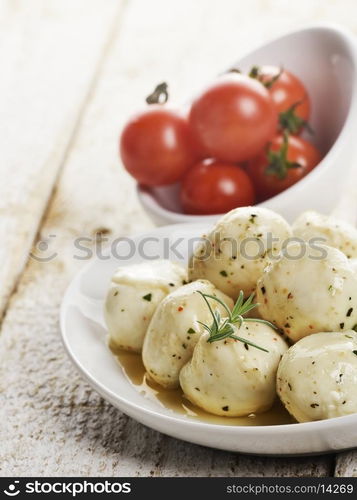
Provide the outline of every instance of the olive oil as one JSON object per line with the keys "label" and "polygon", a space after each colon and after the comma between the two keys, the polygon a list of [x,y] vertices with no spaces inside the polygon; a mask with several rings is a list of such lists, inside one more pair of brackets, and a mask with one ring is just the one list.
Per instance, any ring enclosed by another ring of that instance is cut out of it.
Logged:
{"label": "olive oil", "polygon": [[141,355],[139,354],[122,351],[117,351],[115,354],[118,361],[130,383],[146,398],[153,400],[158,404],[164,407],[189,418],[195,419],[212,424],[236,426],[259,426],[278,425],[295,423],[278,399],[269,411],[263,413],[250,415],[243,417],[232,417],[216,416],[205,411],[192,404],[184,395],[181,388],[175,389],[166,389],[151,380],[148,376],[143,365]]}

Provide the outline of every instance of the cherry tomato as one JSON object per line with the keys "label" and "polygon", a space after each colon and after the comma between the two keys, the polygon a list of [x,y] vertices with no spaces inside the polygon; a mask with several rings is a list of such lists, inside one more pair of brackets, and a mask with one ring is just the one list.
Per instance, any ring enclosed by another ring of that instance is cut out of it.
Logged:
{"label": "cherry tomato", "polygon": [[260,67],[253,67],[250,73],[253,78],[256,78],[264,84],[268,90],[274,102],[279,115],[280,127],[291,133],[296,134],[306,125],[310,115],[310,100],[306,89],[302,82],[294,75],[290,72],[275,66],[262,66]]}
{"label": "cherry tomato", "polygon": [[245,206],[254,204],[255,198],[254,189],[251,181],[243,169],[238,166],[218,161],[208,160],[197,163],[192,169],[190,169],[184,177],[180,192],[181,202],[185,213],[200,215],[225,213],[236,207]]}
{"label": "cherry tomato", "polygon": [[239,162],[244,161],[256,155],[273,136],[276,130],[278,119],[276,109],[267,89],[251,78],[238,74],[232,74],[221,78],[208,88],[193,102],[189,116],[189,120],[193,135],[203,154],[208,157],[227,162]]}
{"label": "cherry tomato", "polygon": [[150,186],[159,186],[173,183],[178,181],[197,158],[193,152],[188,123],[186,119],[162,106],[152,105],[145,111],[133,117],[125,126],[120,139],[120,152],[122,160],[127,171],[140,183]]}
{"label": "cherry tomato", "polygon": [[247,163],[246,167],[256,189],[260,201],[270,198],[290,187],[310,172],[321,160],[321,154],[311,143],[299,137],[283,135],[278,134],[273,140],[258,156]]}

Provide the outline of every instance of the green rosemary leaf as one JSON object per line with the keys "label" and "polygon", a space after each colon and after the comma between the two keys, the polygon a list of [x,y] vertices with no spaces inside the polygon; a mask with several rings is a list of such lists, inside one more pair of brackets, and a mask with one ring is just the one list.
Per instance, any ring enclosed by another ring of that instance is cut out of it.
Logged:
{"label": "green rosemary leaf", "polygon": [[246,307],[242,308],[241,313],[242,317],[245,313],[246,314],[257,307],[257,304],[252,304],[249,306],[244,306]]}
{"label": "green rosemary leaf", "polygon": [[272,328],[277,331],[279,331],[279,329],[277,326],[270,322],[269,321],[258,318],[244,318],[244,321],[252,322],[256,322],[264,324]]}
{"label": "green rosemary leaf", "polygon": [[202,322],[197,320],[198,323],[206,330],[210,333],[211,333],[211,328],[209,326]]}
{"label": "green rosemary leaf", "polygon": [[235,322],[235,318],[239,316],[242,316],[248,312],[258,306],[256,305],[258,304],[253,304],[252,302],[254,299],[255,295],[251,293],[250,297],[244,302],[243,303],[242,302],[237,314],[237,309],[238,300],[232,312],[232,322]]}
{"label": "green rosemary leaf", "polygon": [[234,332],[234,329],[232,325],[228,324],[226,324],[224,328],[218,333],[209,337],[208,342],[212,343],[219,340],[222,340],[226,338],[231,337]]}
{"label": "green rosemary leaf", "polygon": [[[256,307],[258,305],[253,303],[254,298],[254,294],[251,294],[245,302],[243,291],[241,291],[232,312],[222,300],[217,297],[197,291],[205,301],[211,314],[213,321],[210,326],[198,321],[203,326],[205,330],[209,332],[209,336],[207,342],[211,343],[217,341],[223,340],[227,338],[238,340],[246,344],[266,352],[270,352],[265,349],[244,338],[235,335],[234,333],[236,330],[235,324],[238,324],[238,331],[242,326],[245,321],[254,321],[262,323],[276,329],[276,326],[265,320],[249,318],[244,318],[243,315]],[[221,312],[217,309],[213,311],[213,310],[207,298],[213,299],[224,308],[229,317],[222,319]]]}
{"label": "green rosemary leaf", "polygon": [[234,306],[232,311],[232,315],[233,317],[238,315],[240,314],[240,310],[242,306],[244,300],[244,296],[243,291],[240,291],[240,293],[235,305]]}
{"label": "green rosemary leaf", "polygon": [[231,335],[231,339],[232,338],[241,342],[245,344],[249,345],[265,352],[269,352],[268,350],[246,339],[235,335]]}
{"label": "green rosemary leaf", "polygon": [[216,321],[214,322],[218,325],[218,329],[220,328],[221,320],[221,315],[219,310],[217,308],[214,312],[214,316]]}
{"label": "green rosemary leaf", "polygon": [[223,301],[217,297],[209,294],[203,294],[202,292],[198,291],[198,293],[204,297],[210,298],[214,300],[220,304],[225,309],[229,316],[231,315],[231,312],[227,305],[226,305],[224,301]]}
{"label": "green rosemary leaf", "polygon": [[200,291],[197,292],[202,296],[206,303],[209,309],[214,321],[215,325],[218,331],[219,327],[219,324],[217,323],[215,315],[213,311],[209,302],[206,297],[206,294],[204,294]]}

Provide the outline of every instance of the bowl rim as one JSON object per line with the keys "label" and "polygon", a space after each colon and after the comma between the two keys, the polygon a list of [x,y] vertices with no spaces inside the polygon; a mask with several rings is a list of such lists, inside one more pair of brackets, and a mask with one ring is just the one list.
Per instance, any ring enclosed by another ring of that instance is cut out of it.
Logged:
{"label": "bowl rim", "polygon": [[[257,204],[253,205],[259,207],[266,206],[266,202],[274,202],[278,203],[293,193],[298,189],[303,189],[304,185],[310,182],[318,175],[321,169],[327,161],[332,162],[345,138],[347,134],[354,116],[357,112],[357,90],[356,86],[357,78],[357,46],[355,38],[352,31],[336,23],[319,23],[285,33],[269,40],[265,43],[256,46],[240,58],[241,60],[247,57],[252,53],[266,46],[277,42],[281,42],[285,39],[296,35],[300,33],[307,33],[317,31],[336,33],[344,42],[350,55],[350,59],[353,63],[353,75],[351,100],[349,109],[343,125],[339,133],[332,146],[319,163],[308,175],[292,186],[277,195]],[[150,188],[136,183],[137,196],[144,207],[154,214],[165,220],[179,223],[197,221],[214,221],[223,216],[224,213],[204,215],[187,214],[170,210],[162,206],[152,192]],[[169,186],[159,186],[164,188]]]}

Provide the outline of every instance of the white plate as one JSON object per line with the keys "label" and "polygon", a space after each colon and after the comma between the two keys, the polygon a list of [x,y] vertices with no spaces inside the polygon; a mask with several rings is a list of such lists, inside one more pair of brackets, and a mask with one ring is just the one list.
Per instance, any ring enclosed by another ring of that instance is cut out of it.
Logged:
{"label": "white plate", "polygon": [[[70,285],[63,300],[61,311],[61,328],[64,345],[72,361],[92,387],[113,405],[138,421],[154,429],[174,437],[206,446],[237,452],[278,455],[285,454],[301,454],[320,453],[357,447],[357,414],[323,421],[300,424],[257,426],[237,426],[212,424],[173,411],[163,406],[157,401],[144,397],[140,392],[128,379],[106,345],[106,331],[102,314],[104,298],[111,277],[117,266],[143,261],[145,256],[140,255],[144,250],[146,258],[169,258],[173,260],[185,262],[197,235],[202,234],[206,228],[199,224],[177,224],[156,229],[149,233],[133,238],[130,243],[125,239],[116,246],[117,254],[112,256],[109,248],[105,258],[97,258],[89,263],[77,276]],[[179,242],[174,249],[169,250],[169,244]],[[132,253],[131,257],[123,259],[118,256],[127,256],[130,249]]]}

